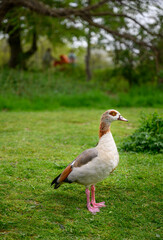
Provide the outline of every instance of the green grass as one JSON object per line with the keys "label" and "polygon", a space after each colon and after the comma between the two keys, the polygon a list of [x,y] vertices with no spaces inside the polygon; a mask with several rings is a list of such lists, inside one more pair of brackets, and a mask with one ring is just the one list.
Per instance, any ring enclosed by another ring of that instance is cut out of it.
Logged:
{"label": "green grass", "polygon": [[41,71],[30,72],[5,69],[1,69],[0,74],[0,110],[18,111],[53,110],[66,107],[72,108],[85,107],[101,109],[106,108],[110,105],[118,107],[159,107],[163,107],[162,89],[152,85],[146,86],[135,86],[130,89],[125,87],[127,82],[120,80],[118,77],[113,80],[105,74],[105,78],[95,75],[91,82],[86,82],[84,72],[81,68],[75,68],[73,69],[68,69],[64,72],[51,70],[45,72]]}
{"label": "green grass", "polygon": [[[12,239],[41,239],[45,240],[54,239],[60,239],[67,240],[71,239],[130,240],[148,240],[161,239],[161,177],[162,173],[161,168],[161,154],[152,155],[120,152],[120,161],[119,165],[112,175],[102,182],[97,184],[96,189],[96,195],[97,201],[105,201],[107,206],[101,209],[100,213],[93,215],[86,210],[86,199],[84,187],[76,184],[66,184],[55,190],[49,186],[54,177],[62,171],[66,165],[72,161],[84,149],[94,146],[98,140],[98,129],[100,117],[104,110],[82,109],[77,110],[67,109],[50,112],[0,112],[0,158],[1,166],[0,170],[1,186],[1,191],[0,195],[1,203],[0,231],[1,239],[11,240]],[[150,108],[145,109],[135,108],[128,109],[124,108],[118,108],[122,115],[130,120],[128,123],[118,122],[113,123],[111,130],[118,147],[120,147],[122,140],[131,133],[138,127],[140,112],[153,113],[156,109]],[[158,109],[159,114],[163,116],[163,111]]]}

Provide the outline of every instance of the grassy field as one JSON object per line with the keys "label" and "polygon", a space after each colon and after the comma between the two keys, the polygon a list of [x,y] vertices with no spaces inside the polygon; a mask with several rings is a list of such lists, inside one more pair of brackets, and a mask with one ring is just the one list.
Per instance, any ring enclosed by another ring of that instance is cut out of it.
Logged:
{"label": "grassy field", "polygon": [[[55,191],[49,186],[54,177],[62,171],[66,165],[72,161],[80,152],[88,148],[95,146],[98,140],[98,130],[100,117],[104,110],[82,109],[76,110],[66,109],[52,112],[0,112],[0,158],[1,166],[0,170],[1,186],[1,191],[0,196],[1,202],[0,233],[1,239],[26,239],[42,239],[46,240],[55,239],[72,239],[129,240],[153,240],[162,238],[161,231],[161,155],[141,154],[120,152],[120,162],[118,168],[104,181],[96,185],[96,195],[97,201],[105,201],[107,207],[101,209],[100,213],[93,215],[86,210],[86,199],[84,187],[76,184],[64,185]],[[156,110],[152,108],[141,109],[139,108],[119,108],[120,113],[130,121],[128,123],[118,122],[113,123],[111,130],[118,147],[120,148],[122,140],[136,129],[139,123],[140,112],[152,113]],[[158,114],[163,115],[163,111],[158,108]]]}

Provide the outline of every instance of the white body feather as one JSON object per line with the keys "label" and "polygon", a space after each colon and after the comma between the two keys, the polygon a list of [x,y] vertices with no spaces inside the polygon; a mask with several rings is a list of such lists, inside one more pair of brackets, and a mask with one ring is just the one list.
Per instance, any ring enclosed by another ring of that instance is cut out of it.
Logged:
{"label": "white body feather", "polygon": [[86,164],[79,167],[74,167],[71,173],[69,174],[68,179],[69,180],[73,182],[76,182],[85,186],[88,187],[97,183],[101,181],[107,177],[114,169],[118,164],[119,160],[119,156],[116,145],[112,136],[111,132],[108,132],[100,138],[99,142],[96,148],[98,152],[98,156],[93,159]]}

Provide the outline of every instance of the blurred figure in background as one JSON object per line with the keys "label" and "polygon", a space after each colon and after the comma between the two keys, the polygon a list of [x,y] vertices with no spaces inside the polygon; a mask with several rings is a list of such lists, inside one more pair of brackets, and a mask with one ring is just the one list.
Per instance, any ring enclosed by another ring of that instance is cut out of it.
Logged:
{"label": "blurred figure in background", "polygon": [[45,69],[50,67],[52,62],[54,59],[51,53],[51,49],[49,48],[48,47],[44,54],[42,60],[43,67],[45,68]]}
{"label": "blurred figure in background", "polygon": [[70,63],[69,62],[69,60],[67,56],[65,55],[60,55],[60,60],[57,60],[55,59],[53,64],[55,67],[59,65],[59,66],[62,65]]}
{"label": "blurred figure in background", "polygon": [[76,56],[73,50],[69,53],[68,57],[69,59],[69,63],[73,65],[71,66],[75,66],[76,64]]}

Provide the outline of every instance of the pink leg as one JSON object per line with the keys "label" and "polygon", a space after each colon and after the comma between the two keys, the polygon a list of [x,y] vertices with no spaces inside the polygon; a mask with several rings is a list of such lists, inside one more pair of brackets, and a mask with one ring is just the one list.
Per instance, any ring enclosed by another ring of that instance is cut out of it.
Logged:
{"label": "pink leg", "polygon": [[90,192],[88,188],[86,190],[87,202],[87,206],[88,210],[92,213],[95,213],[100,211],[98,207],[92,207],[90,201]]}
{"label": "pink leg", "polygon": [[95,198],[95,187],[93,184],[91,187],[91,192],[92,198],[91,203],[93,206],[94,207],[106,207],[105,202],[96,203]]}

